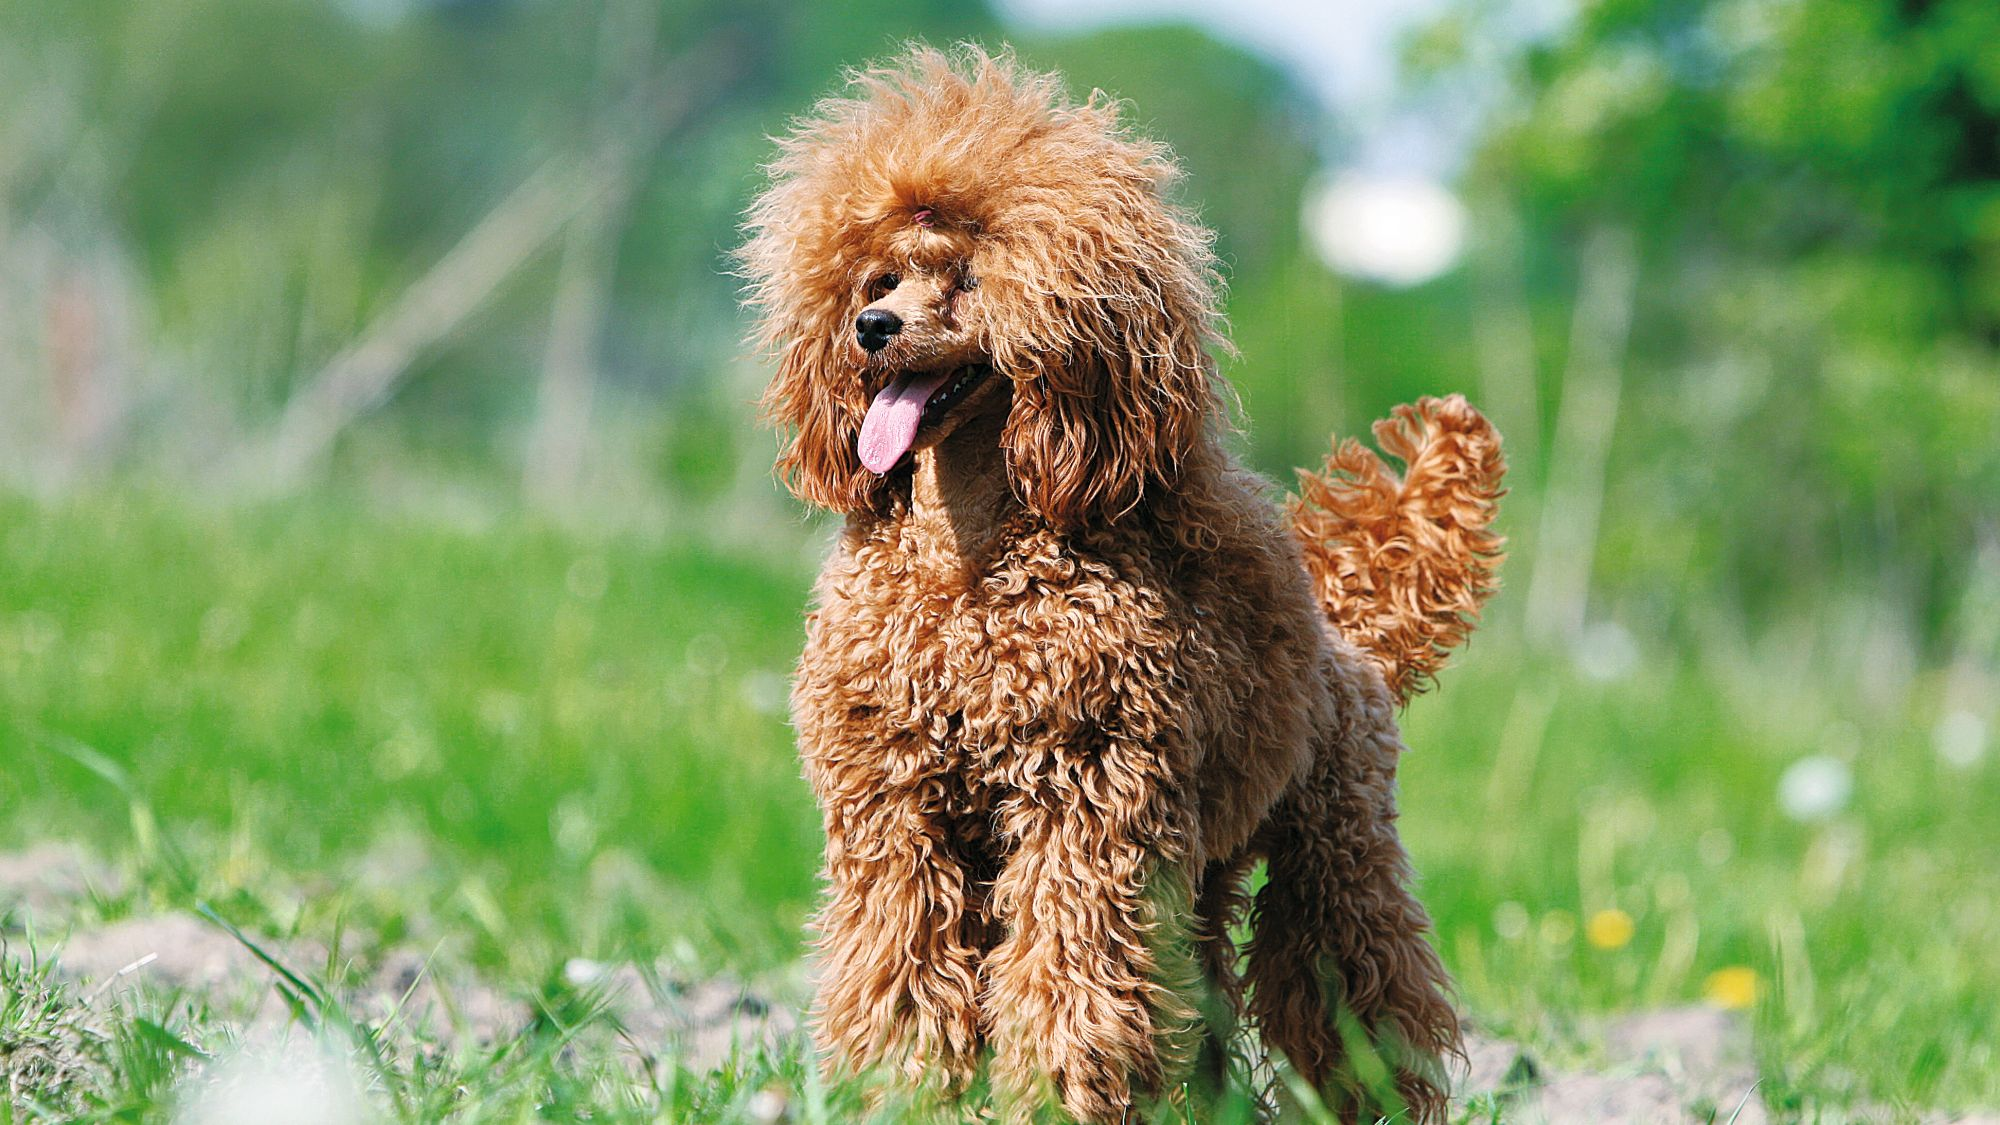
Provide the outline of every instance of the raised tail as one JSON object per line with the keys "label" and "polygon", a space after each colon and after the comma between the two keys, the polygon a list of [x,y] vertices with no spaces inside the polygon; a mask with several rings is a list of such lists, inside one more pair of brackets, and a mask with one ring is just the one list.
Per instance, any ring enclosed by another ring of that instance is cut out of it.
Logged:
{"label": "raised tail", "polygon": [[1381,449],[1406,465],[1401,477],[1373,452],[1353,439],[1337,443],[1320,471],[1299,470],[1301,491],[1288,508],[1322,607],[1333,625],[1376,663],[1399,702],[1425,690],[1475,624],[1481,604],[1496,589],[1504,539],[1491,529],[1506,467],[1497,430],[1459,394],[1396,407],[1391,418],[1376,422],[1372,430]]}

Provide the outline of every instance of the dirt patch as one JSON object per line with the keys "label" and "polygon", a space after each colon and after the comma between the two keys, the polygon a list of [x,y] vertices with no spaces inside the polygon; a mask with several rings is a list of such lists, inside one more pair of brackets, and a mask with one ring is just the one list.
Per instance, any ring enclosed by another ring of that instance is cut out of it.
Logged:
{"label": "dirt patch", "polygon": [[[777,1048],[800,1033],[797,1009],[782,981],[763,986],[729,975],[693,977],[664,965],[571,961],[555,994],[532,996],[493,988],[465,968],[403,948],[390,949],[370,970],[338,973],[328,988],[353,1017],[429,1042],[484,1047],[521,1033],[539,1019],[585,1019],[607,1035],[616,1035],[620,1050],[641,1064],[669,1057],[694,1070],[714,1069],[740,1049]],[[234,936],[206,919],[179,913],[129,919],[75,933],[47,956],[57,971],[96,1007],[146,993],[168,993],[200,1000],[256,1038],[267,1038],[293,1022],[291,1009],[273,986],[283,977]],[[326,948],[313,942],[255,939],[267,955],[318,986],[328,962]]]}
{"label": "dirt patch", "polygon": [[801,1033],[798,1007],[782,994],[789,991],[780,981],[756,985],[729,974],[694,979],[655,967],[649,971],[630,964],[610,966],[575,960],[565,967],[565,978],[601,997],[626,1044],[639,1056],[672,1057],[695,1071],[717,1068],[738,1050],[777,1049]]}
{"label": "dirt patch", "polygon": [[1738,1125],[1764,1125],[1770,1117],[1756,1090],[1759,1079],[1754,1060],[1750,1030],[1744,1021],[1728,1013],[1705,1007],[1687,1007],[1637,1015],[1615,1022],[1606,1029],[1606,1053],[1613,1058],[1633,1060],[1633,1064],[1665,1077],[1681,1096],[1683,1104],[1715,1121],[1734,1121]]}
{"label": "dirt patch", "polygon": [[[116,1005],[145,992],[196,998],[253,1036],[266,1036],[292,1022],[291,1007],[272,986],[279,975],[236,938],[210,922],[185,913],[123,919],[99,928],[78,930],[48,955],[60,975],[74,982],[78,993],[93,1007]],[[313,972],[325,964],[325,949],[308,942],[259,942],[260,947],[295,971]]]}
{"label": "dirt patch", "polygon": [[[103,927],[76,932],[51,955],[62,973],[78,980],[87,992],[97,988],[122,989],[150,985],[214,995],[246,986],[263,989],[273,977],[273,971],[245,945],[214,924],[184,913],[125,919]],[[325,961],[325,949],[296,943],[280,947],[272,943],[284,965],[315,969]]]}
{"label": "dirt patch", "polygon": [[115,871],[94,862],[83,849],[65,842],[43,842],[21,851],[0,853],[0,922],[22,922],[24,914],[39,923],[61,918],[69,909],[95,891],[107,895],[118,893],[121,883]]}
{"label": "dirt patch", "polygon": [[1714,1009],[1689,1007],[1640,1014],[1609,1021],[1590,1036],[1603,1045],[1601,1055],[1616,1061],[1604,1067],[1564,1071],[1553,1067],[1516,1043],[1475,1034],[1468,1043],[1469,1064],[1458,1085],[1461,1096],[1486,1095],[1501,1103],[1508,1121],[1551,1125],[1694,1122],[1733,1122],[1737,1125],[1766,1125],[1770,1116],[1757,1092],[1758,1078],[1751,1053],[1748,1028],[1737,1017]]}
{"label": "dirt patch", "polygon": [[471,974],[405,948],[389,952],[379,967],[344,995],[355,1016],[380,1023],[395,1022],[426,1037],[445,1042],[468,1042],[484,1046],[519,1032],[531,1020],[532,1006],[524,999],[487,985]]}

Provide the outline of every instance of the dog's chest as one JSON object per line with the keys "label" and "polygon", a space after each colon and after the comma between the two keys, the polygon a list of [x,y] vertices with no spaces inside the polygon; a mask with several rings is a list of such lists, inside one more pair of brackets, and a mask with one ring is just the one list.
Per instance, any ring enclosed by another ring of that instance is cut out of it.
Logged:
{"label": "dog's chest", "polygon": [[1168,591],[1141,569],[1045,551],[1020,551],[1004,556],[983,573],[958,581],[941,580],[892,553],[864,548],[834,559],[820,585],[820,604],[810,623],[800,691],[806,700],[837,709],[838,722],[874,729],[882,738],[921,740],[931,752],[980,759],[1047,737],[1174,721],[1162,711],[1185,707],[1191,668],[1202,647],[1187,615],[1176,613]]}

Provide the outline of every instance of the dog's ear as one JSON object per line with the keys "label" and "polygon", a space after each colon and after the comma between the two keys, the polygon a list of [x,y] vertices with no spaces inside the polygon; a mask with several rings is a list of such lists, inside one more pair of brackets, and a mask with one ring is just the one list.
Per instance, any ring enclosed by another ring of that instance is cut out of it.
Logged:
{"label": "dog's ear", "polygon": [[777,461],[777,471],[792,492],[802,500],[842,513],[874,509],[883,502],[883,479],[867,471],[858,458],[857,443],[861,414],[835,390],[852,383],[852,376],[838,365],[838,346],[828,333],[809,333],[793,337],[783,347],[777,373],[761,398],[766,415],[782,428],[784,444]]}
{"label": "dog's ear", "polygon": [[1023,330],[1011,336],[1002,325],[992,339],[1025,341],[1025,347],[997,346],[996,367],[1014,374],[1016,400],[1003,437],[1012,488],[1025,505],[1058,527],[1119,519],[1148,495],[1170,487],[1218,408],[1217,379],[1208,346],[1229,347],[1216,328],[1214,273],[1208,232],[1147,191],[1099,213],[1065,219],[1085,231],[1056,241],[1066,252],[1041,259],[1014,290]]}

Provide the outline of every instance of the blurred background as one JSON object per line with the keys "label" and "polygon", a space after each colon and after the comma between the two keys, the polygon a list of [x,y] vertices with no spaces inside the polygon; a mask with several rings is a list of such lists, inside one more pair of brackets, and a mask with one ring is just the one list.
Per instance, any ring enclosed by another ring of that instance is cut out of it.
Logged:
{"label": "blurred background", "polygon": [[352,924],[384,941],[449,942],[498,980],[537,981],[566,959],[655,955],[747,973],[793,964],[814,891],[818,825],[782,717],[808,580],[831,531],[772,484],[773,438],[752,407],[770,366],[747,348],[727,256],[775,135],[855,66],[914,38],[1012,43],[1025,61],[1129,100],[1131,121],[1174,147],[1226,264],[1245,457],[1280,483],[1401,401],[1460,390],[1497,420],[1512,464],[1506,587],[1462,662],[1409,711],[1403,823],[1468,1010],[1488,1027],[1559,1044],[1590,1014],[1703,1003],[1747,1013],[1766,1100],[1781,1115],[1966,1106],[1994,1097],[1990,999],[2000,984],[2000,768],[2000,7],[1987,0],[1245,0],[1020,0],[859,5],[684,0],[0,0],[0,845],[75,841],[128,873],[76,916],[91,920],[212,901],[242,925],[296,935]]}

